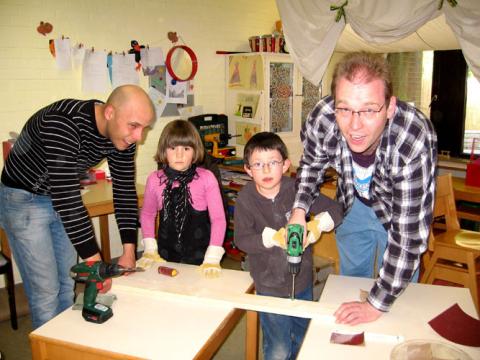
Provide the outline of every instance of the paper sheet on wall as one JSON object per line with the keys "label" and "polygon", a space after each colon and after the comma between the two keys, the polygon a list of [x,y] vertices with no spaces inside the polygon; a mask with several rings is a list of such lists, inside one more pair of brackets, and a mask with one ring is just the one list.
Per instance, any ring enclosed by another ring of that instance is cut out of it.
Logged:
{"label": "paper sheet on wall", "polygon": [[85,47],[81,44],[77,44],[71,49],[72,59],[73,65],[76,69],[80,67],[83,63],[85,55]]}
{"label": "paper sheet on wall", "polygon": [[144,76],[155,74],[156,70],[156,66],[164,65],[164,58],[162,48],[157,47],[155,48],[143,48],[140,50],[141,56],[141,60]]}
{"label": "paper sheet on wall", "polygon": [[61,70],[71,70],[72,66],[71,61],[71,47],[69,38],[60,38],[54,40],[55,52],[55,56],[57,68]]}
{"label": "paper sheet on wall", "polygon": [[135,55],[133,54],[112,54],[112,84],[113,88],[126,84],[130,84],[139,85],[139,77],[138,73],[135,68],[136,68]]}
{"label": "paper sheet on wall", "polygon": [[235,116],[247,118],[255,118],[256,113],[259,100],[260,96],[259,94],[243,93],[237,93],[237,102],[235,106],[234,112]]}
{"label": "paper sheet on wall", "polygon": [[238,89],[259,90],[263,88],[263,69],[261,56],[258,55],[254,56],[232,56],[229,60],[229,70],[228,87],[234,89]]}
{"label": "paper sheet on wall", "polygon": [[109,91],[110,85],[108,80],[107,55],[105,51],[100,51],[90,49],[86,50],[83,64],[82,81],[82,92],[98,92],[100,93]]}
{"label": "paper sheet on wall", "polygon": [[172,81],[173,79],[167,70],[166,75],[166,83],[167,99],[169,103],[183,104],[187,104],[187,89],[188,81]]}
{"label": "paper sheet on wall", "polygon": [[154,87],[150,87],[148,93],[151,100],[155,107],[156,112],[156,116],[157,118],[161,116],[167,104],[167,101],[165,95]]}
{"label": "paper sheet on wall", "polygon": [[181,118],[186,120],[190,117],[196,116],[202,114],[203,114],[203,106],[199,105],[197,106],[190,106],[178,108],[178,112],[179,112]]}

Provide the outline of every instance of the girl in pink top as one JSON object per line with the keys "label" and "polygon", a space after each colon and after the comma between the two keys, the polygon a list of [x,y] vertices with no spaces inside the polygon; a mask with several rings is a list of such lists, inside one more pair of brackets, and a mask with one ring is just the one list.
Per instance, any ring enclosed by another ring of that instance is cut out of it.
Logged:
{"label": "girl in pink top", "polygon": [[[148,177],[144,196],[144,202],[140,217],[144,248],[143,256],[137,265],[145,267],[162,260],[200,265],[206,276],[217,276],[220,271],[220,261],[224,253],[223,242],[226,229],[226,221],[220,189],[217,179],[211,171],[197,166],[204,158],[204,148],[198,132],[190,122],[182,120],[174,120],[165,127],[160,137],[155,159],[159,164],[160,170],[152,172]],[[155,229],[157,214],[159,218],[159,224],[157,240],[155,240]]]}

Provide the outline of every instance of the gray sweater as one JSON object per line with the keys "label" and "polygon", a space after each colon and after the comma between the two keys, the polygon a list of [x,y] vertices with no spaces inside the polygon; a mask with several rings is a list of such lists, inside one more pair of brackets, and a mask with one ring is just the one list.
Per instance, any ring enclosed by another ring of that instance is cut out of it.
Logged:
{"label": "gray sweater", "polygon": [[[235,243],[240,249],[248,254],[251,277],[253,277],[257,291],[273,296],[284,297],[290,296],[292,283],[288,267],[285,250],[279,247],[265,248],[262,239],[262,233],[265,227],[270,227],[277,230],[286,225],[290,216],[295,197],[295,179],[283,176],[280,191],[274,199],[269,199],[259,194],[253,181],[244,186],[240,192],[235,206],[234,221],[235,225],[234,238]],[[312,247],[308,246],[303,255],[301,269],[295,280],[295,289],[296,295],[312,285],[312,274],[313,270],[312,257]],[[328,211],[336,226],[340,223],[343,217],[343,212],[340,205],[324,195],[320,194],[309,209],[311,213],[316,214],[324,211]]]}

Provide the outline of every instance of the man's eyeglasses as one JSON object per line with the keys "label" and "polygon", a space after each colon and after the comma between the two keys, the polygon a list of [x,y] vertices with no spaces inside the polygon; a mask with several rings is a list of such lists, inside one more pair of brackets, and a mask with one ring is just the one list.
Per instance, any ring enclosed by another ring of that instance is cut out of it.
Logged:
{"label": "man's eyeglasses", "polygon": [[265,163],[261,162],[256,162],[249,165],[249,168],[253,170],[261,170],[266,166],[270,167],[269,168],[269,169],[273,169],[279,167],[279,166],[283,166],[284,162],[284,161],[271,160],[271,161]]}
{"label": "man's eyeglasses", "polygon": [[343,108],[339,107],[335,108],[335,113],[338,118],[345,119],[350,119],[354,114],[358,114],[359,118],[369,120],[373,120],[376,118],[377,114],[381,112],[385,105],[385,102],[378,110],[370,109],[355,111],[352,110],[347,108]]}

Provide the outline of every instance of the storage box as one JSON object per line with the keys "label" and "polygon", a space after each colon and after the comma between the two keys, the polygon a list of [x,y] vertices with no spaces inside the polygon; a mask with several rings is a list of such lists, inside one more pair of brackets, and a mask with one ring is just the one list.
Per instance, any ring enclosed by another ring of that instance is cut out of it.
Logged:
{"label": "storage box", "polygon": [[466,173],[465,184],[469,186],[475,186],[480,187],[480,159],[478,159],[473,162],[468,163],[467,166]]}
{"label": "storage box", "polygon": [[470,163],[467,164],[465,183],[468,186],[475,186],[480,187],[480,157],[475,160],[475,144],[478,140],[477,138],[473,138],[472,143],[472,147],[470,157]]}

